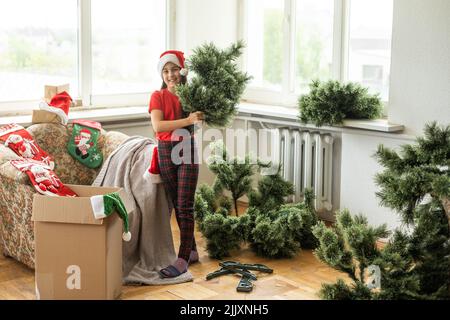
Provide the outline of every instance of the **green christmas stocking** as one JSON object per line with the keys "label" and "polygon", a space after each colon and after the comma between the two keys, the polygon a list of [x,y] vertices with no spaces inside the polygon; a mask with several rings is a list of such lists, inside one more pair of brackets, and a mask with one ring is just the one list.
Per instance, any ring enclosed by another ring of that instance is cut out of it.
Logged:
{"label": "green christmas stocking", "polygon": [[101,124],[97,122],[86,120],[77,120],[73,122],[73,129],[72,136],[67,146],[69,154],[84,165],[90,168],[97,168],[102,164],[103,158],[102,153],[98,151],[97,142],[101,129]]}

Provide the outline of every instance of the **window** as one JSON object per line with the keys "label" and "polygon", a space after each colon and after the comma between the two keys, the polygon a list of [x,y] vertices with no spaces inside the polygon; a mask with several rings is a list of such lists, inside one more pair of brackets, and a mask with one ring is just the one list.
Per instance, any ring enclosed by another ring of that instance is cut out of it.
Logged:
{"label": "window", "polygon": [[308,92],[310,82],[314,79],[337,79],[341,81],[356,81],[369,88],[370,92],[379,93],[385,102],[388,98],[391,29],[393,0],[372,1],[368,0],[267,0],[263,1],[247,0],[242,8],[244,18],[241,30],[242,36],[246,41],[247,46],[243,62],[244,68],[253,78],[246,91],[244,98],[252,102],[273,103],[296,106],[298,96]]}
{"label": "window", "polygon": [[153,1],[131,0],[123,1],[93,0],[92,5],[92,94],[100,94],[144,92],[148,92],[150,88],[158,87],[160,83],[160,78],[155,71],[160,53],[164,51],[165,45],[165,30],[160,28],[165,25],[165,1]]}
{"label": "window", "polygon": [[284,6],[283,1],[263,0],[249,0],[249,11],[253,13],[248,15],[248,34],[253,36],[248,37],[247,45],[248,49],[247,60],[248,72],[253,76],[252,85],[256,87],[267,88],[277,91],[281,91],[282,83],[283,67],[282,63],[283,53],[283,26]]}
{"label": "window", "polygon": [[333,31],[334,0],[324,0],[320,1],[310,0],[302,0],[296,2],[296,12],[295,16],[296,20],[295,41],[295,80],[294,89],[296,93],[306,92],[311,79],[330,79],[332,75]]}
{"label": "window", "polygon": [[156,66],[159,55],[166,47],[166,17],[170,1],[162,0],[147,1],[143,0],[112,1],[102,0],[39,0],[0,1],[0,111],[9,111],[17,105],[21,109],[29,110],[36,107],[44,92],[44,85],[69,83],[71,98],[82,99],[83,106],[142,104],[147,104],[150,90],[159,86],[161,81],[156,72]]}
{"label": "window", "polygon": [[1,1],[0,6],[0,101],[33,100],[43,96],[44,84],[58,84],[69,83],[73,94],[78,95],[77,10],[77,0],[66,1],[48,0],[37,1],[21,0]]}
{"label": "window", "polygon": [[379,65],[363,65],[362,68],[362,81],[363,83],[376,82],[380,82],[383,78],[383,66]]}
{"label": "window", "polygon": [[364,0],[351,1],[350,8],[348,68],[348,80],[359,82],[363,85],[369,88],[369,92],[378,93],[384,101],[388,101],[389,87],[390,59],[391,44],[392,16],[393,7],[392,0],[380,0],[376,1]]}

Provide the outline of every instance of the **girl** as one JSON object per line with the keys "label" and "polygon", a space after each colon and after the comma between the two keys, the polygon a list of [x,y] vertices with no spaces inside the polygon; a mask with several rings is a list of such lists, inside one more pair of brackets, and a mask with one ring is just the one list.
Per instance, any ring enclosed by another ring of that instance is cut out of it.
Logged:
{"label": "girl", "polygon": [[[161,178],[168,196],[172,202],[174,207],[178,225],[180,229],[180,243],[178,259],[168,266],[159,271],[160,277],[175,277],[187,271],[188,264],[198,261],[198,255],[194,235],[194,219],[193,212],[194,196],[198,178],[198,164],[194,160],[194,156],[197,152],[193,135],[183,138],[172,131],[188,127],[193,134],[192,125],[203,120],[203,112],[194,112],[185,117],[178,98],[175,94],[176,85],[186,82],[187,71],[184,67],[184,56],[182,51],[170,50],[161,54],[158,64],[158,71],[163,80],[161,91],[156,91],[152,94],[149,107],[152,125],[158,142],[158,158]],[[171,158],[172,150],[179,143],[187,144],[191,155],[189,161],[178,162]]]}

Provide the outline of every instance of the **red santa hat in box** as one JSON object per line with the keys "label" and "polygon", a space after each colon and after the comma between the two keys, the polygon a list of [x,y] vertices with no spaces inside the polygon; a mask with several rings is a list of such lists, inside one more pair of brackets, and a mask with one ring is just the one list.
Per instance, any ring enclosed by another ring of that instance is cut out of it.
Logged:
{"label": "red santa hat in box", "polygon": [[186,76],[188,73],[188,71],[185,66],[185,62],[184,53],[180,51],[174,50],[169,50],[162,53],[158,62],[157,69],[162,78],[162,72],[164,67],[168,62],[172,62],[173,63],[181,68],[180,73],[182,76]]}
{"label": "red santa hat in box", "polygon": [[156,145],[153,149],[151,163],[149,167],[145,172],[143,176],[145,180],[149,180],[153,183],[161,183],[162,181],[160,175],[160,171],[158,157],[158,149]]}
{"label": "red santa hat in box", "polygon": [[62,122],[65,126],[68,122],[68,117],[69,109],[72,104],[72,99],[69,94],[65,91],[57,94],[51,99],[50,104],[42,101],[39,105],[39,109],[47,111],[53,113],[59,116]]}

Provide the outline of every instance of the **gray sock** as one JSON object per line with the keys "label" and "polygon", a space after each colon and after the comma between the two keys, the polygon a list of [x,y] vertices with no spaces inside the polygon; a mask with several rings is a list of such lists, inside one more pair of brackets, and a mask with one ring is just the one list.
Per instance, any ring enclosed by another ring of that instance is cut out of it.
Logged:
{"label": "gray sock", "polygon": [[178,258],[173,264],[174,267],[180,272],[184,272],[186,271],[188,266],[188,262],[185,260],[181,258]]}

